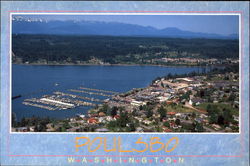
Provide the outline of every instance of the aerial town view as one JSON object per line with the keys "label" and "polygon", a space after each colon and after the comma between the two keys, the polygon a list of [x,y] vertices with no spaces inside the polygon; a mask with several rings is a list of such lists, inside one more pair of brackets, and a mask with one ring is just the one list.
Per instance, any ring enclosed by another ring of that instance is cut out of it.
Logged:
{"label": "aerial town view", "polygon": [[[98,16],[78,15],[74,16],[48,15],[12,15],[12,114],[11,119],[12,125],[11,132],[91,132],[168,133],[174,132],[183,133],[238,133],[240,117],[239,58],[238,16],[223,16],[216,15],[212,16],[173,16],[169,15],[159,16],[114,16],[106,15]],[[189,24],[193,24],[196,28],[190,28]],[[211,25],[219,27],[214,29]]]}

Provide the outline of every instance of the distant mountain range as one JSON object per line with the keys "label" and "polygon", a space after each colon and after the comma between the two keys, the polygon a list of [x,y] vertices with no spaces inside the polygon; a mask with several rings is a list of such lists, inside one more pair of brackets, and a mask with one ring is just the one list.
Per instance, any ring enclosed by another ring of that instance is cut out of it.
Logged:
{"label": "distant mountain range", "polygon": [[148,25],[147,27],[133,24],[129,24],[114,22],[85,21],[76,21],[70,20],[64,21],[54,20],[49,21],[42,19],[35,19],[25,18],[18,16],[20,17],[13,17],[12,22],[12,34],[45,34],[68,35],[97,35],[120,36],[135,36],[156,37],[160,37],[183,38],[196,38],[231,39],[238,39],[238,34],[232,34],[227,36],[216,34],[205,33],[185,31],[174,27],[170,27],[163,29],[157,29]]}

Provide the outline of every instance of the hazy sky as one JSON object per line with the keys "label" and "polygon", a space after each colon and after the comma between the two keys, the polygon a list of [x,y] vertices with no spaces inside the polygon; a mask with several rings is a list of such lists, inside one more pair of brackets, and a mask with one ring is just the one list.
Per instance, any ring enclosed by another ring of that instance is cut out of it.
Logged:
{"label": "hazy sky", "polygon": [[175,27],[180,29],[185,30],[196,32],[213,33],[224,35],[234,34],[238,34],[239,28],[239,16],[235,15],[79,15],[32,15],[25,16],[23,17],[36,18],[41,18],[49,20],[90,20],[94,21],[115,22],[119,22],[132,24],[136,24],[144,26],[151,26],[156,28],[161,29],[168,27]]}

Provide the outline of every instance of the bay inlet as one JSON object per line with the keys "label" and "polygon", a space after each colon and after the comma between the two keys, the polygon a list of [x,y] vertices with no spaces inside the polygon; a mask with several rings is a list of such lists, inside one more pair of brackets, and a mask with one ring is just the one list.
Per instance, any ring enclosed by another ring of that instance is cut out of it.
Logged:
{"label": "bay inlet", "polygon": [[[17,120],[19,121],[24,117],[30,117],[34,116],[41,117],[47,117],[59,119],[62,119],[74,116],[77,114],[86,114],[91,107],[87,106],[82,106],[70,109],[53,111],[22,104],[24,100],[30,98],[34,98],[60,91],[67,94],[68,92],[77,94],[77,92],[68,91],[71,89],[76,89],[80,87],[86,87],[95,89],[99,89],[121,93],[128,91],[134,88],[142,88],[148,86],[156,77],[160,77],[170,74],[185,74],[185,73],[209,71],[210,67],[186,67],[180,66],[176,67],[174,66],[168,67],[164,66],[99,66],[95,65],[91,66],[57,65],[54,66],[50,65],[20,65],[12,64],[12,96],[16,96],[20,95],[22,96],[12,101],[12,112],[16,114]],[[103,100],[106,96],[94,95],[98,93],[91,94],[85,93],[84,98],[94,98],[98,100]]]}

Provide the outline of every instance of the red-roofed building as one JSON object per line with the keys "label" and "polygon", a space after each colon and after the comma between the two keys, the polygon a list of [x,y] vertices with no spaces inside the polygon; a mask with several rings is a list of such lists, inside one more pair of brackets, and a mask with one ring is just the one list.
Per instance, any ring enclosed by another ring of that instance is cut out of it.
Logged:
{"label": "red-roofed building", "polygon": [[162,121],[163,122],[167,122],[169,120],[167,118],[163,118]]}
{"label": "red-roofed building", "polygon": [[172,104],[174,102],[172,101],[166,101],[166,104]]}
{"label": "red-roofed building", "polygon": [[172,130],[167,127],[163,126],[162,128],[164,132],[172,132]]}
{"label": "red-roofed building", "polygon": [[89,116],[94,117],[98,117],[98,114],[92,114]]}
{"label": "red-roofed building", "polygon": [[175,123],[174,122],[170,122],[170,127],[174,127],[175,125]]}
{"label": "red-roofed building", "polygon": [[120,118],[120,115],[115,115],[114,118],[116,120]]}
{"label": "red-roofed building", "polygon": [[94,124],[98,123],[98,119],[92,118],[90,118],[90,120],[89,118],[87,122],[93,124]]}
{"label": "red-roofed building", "polygon": [[167,112],[167,115],[175,115],[177,113],[173,112]]}

